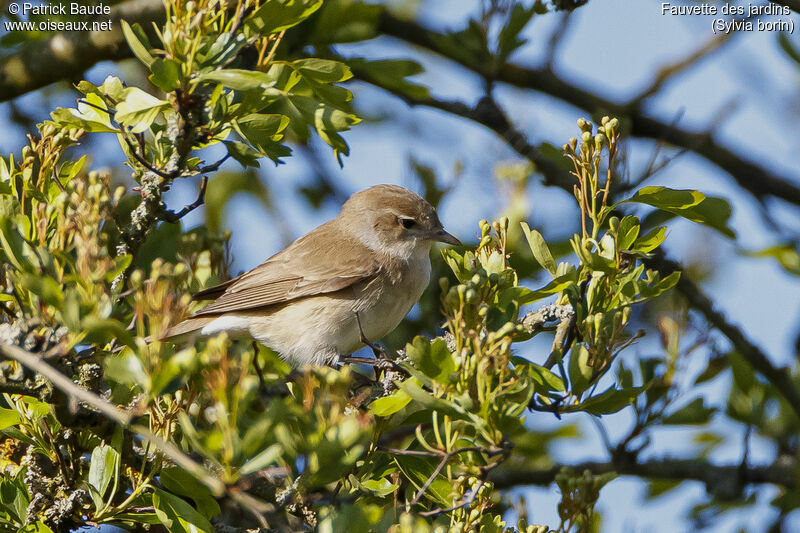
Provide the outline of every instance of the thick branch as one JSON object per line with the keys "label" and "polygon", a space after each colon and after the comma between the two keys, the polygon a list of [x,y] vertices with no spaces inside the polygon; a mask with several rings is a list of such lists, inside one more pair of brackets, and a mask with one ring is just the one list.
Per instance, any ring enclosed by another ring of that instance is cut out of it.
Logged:
{"label": "thick branch", "polygon": [[[625,103],[613,102],[564,81],[548,69],[530,69],[511,64],[502,65],[496,72],[489,72],[491,66],[483,61],[471,60],[464,54],[455,52],[456,48],[447,46],[447,36],[411,21],[402,20],[383,12],[378,31],[422,47],[455,61],[476,73],[498,81],[548,94],[592,113],[614,114],[628,119],[632,135],[662,141],[695,152],[731,175],[740,186],[759,198],[773,196],[800,206],[800,187],[794,186],[790,178],[770,171],[716,143],[709,133],[685,130],[660,121],[645,114],[636,101]],[[0,59],[0,101],[4,101],[39,88],[60,79],[71,79],[98,62],[130,57],[130,52],[121,34],[118,21],[122,18],[148,26],[150,21],[159,20],[164,16],[160,0],[129,0],[113,8],[114,31],[85,33],[77,32],[59,34],[41,43],[29,43],[14,55]],[[798,10],[797,0],[784,0],[775,2]],[[543,173],[548,176],[545,165],[540,164]]]}
{"label": "thick branch", "polygon": [[628,120],[631,135],[662,141],[695,152],[728,173],[740,186],[758,198],[772,196],[800,206],[800,188],[792,184],[790,177],[771,172],[751,161],[739,156],[735,152],[716,143],[710,133],[685,130],[648,116],[641,108],[638,101],[617,103],[564,81],[549,69],[524,68],[513,64],[502,65],[495,73],[490,70],[493,66],[485,61],[473,60],[455,48],[446,44],[450,41],[446,35],[427,28],[415,22],[402,20],[384,12],[380,20],[379,30],[383,33],[424,48],[454,61],[482,76],[522,88],[535,90],[549,95],[592,113],[615,115]]}
{"label": "thick branch", "polygon": [[740,464],[724,465],[716,465],[702,459],[682,459],[662,458],[648,460],[641,462],[626,461],[612,462],[588,462],[572,465],[560,465],[547,469],[528,469],[517,466],[500,468],[492,473],[489,478],[499,490],[524,485],[550,485],[563,467],[567,466],[579,472],[588,470],[595,474],[602,474],[611,472],[644,478],[680,481],[699,481],[705,483],[710,493],[727,495],[731,490],[751,484],[772,484],[792,489],[798,486],[798,479],[794,469],[785,465],[754,466],[744,467]]}
{"label": "thick branch", "polygon": [[113,7],[111,11],[112,31],[85,31],[63,32],[43,41],[26,43],[11,54],[0,58],[0,101],[6,101],[40,88],[59,80],[72,80],[97,63],[106,60],[116,60],[131,57],[131,52],[122,34],[120,20],[124,19],[131,24],[138,22],[145,28],[150,28],[152,22],[162,23],[164,19],[164,8],[161,0],[129,0]]}

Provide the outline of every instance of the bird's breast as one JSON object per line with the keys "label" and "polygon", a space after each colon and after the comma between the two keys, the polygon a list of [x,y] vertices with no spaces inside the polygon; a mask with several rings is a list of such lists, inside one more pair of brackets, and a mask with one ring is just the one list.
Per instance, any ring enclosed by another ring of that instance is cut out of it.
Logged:
{"label": "bird's breast", "polygon": [[429,283],[431,270],[429,258],[426,253],[422,258],[415,257],[401,265],[397,265],[390,272],[382,273],[364,288],[363,296],[360,300],[359,318],[366,337],[371,341],[377,341],[396,328],[418,300]]}

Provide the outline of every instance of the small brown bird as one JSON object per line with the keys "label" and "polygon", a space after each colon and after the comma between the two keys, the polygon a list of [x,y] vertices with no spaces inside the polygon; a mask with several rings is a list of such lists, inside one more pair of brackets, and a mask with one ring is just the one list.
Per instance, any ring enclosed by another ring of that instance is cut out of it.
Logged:
{"label": "small brown bird", "polygon": [[364,346],[364,340],[377,341],[393,330],[406,315],[429,283],[431,268],[429,254],[434,241],[460,245],[459,240],[444,230],[434,208],[424,199],[406,188],[390,185],[378,185],[356,193],[346,201],[337,217],[300,238],[256,268],[220,285],[206,289],[193,296],[197,300],[214,300],[211,304],[168,330],[165,339],[189,334],[209,336],[225,331],[233,337],[250,337],[275,350],[293,366],[330,364]]}

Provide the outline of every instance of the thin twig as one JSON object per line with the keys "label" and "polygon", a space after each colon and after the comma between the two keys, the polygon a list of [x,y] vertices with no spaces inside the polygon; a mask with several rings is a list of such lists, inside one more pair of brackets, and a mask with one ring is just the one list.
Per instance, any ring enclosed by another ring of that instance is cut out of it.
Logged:
{"label": "thin twig", "polygon": [[200,168],[195,171],[200,174],[213,172],[217,170],[225,161],[231,157],[229,153],[224,156],[218,161],[210,165],[205,166]]}
{"label": "thin twig", "polygon": [[178,221],[183,217],[197,208],[204,204],[208,180],[207,176],[203,176],[200,186],[200,188],[197,199],[193,202],[185,206],[178,212],[167,210],[163,211],[161,218],[168,222],[174,223]]}
{"label": "thin twig", "polygon": [[162,170],[158,169],[149,163],[143,156],[138,153],[136,148],[133,144],[128,138],[127,133],[123,133],[122,137],[130,149],[131,153],[138,162],[148,170],[154,173],[163,178],[167,179],[171,179],[173,177],[169,173]]}

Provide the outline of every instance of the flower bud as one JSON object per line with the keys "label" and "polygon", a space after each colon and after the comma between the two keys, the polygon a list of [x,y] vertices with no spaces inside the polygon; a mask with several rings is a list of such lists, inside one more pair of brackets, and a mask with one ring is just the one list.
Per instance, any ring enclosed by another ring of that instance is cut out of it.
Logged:
{"label": "flower bud", "polygon": [[573,152],[574,152],[577,147],[577,138],[573,137],[569,139],[569,144]]}
{"label": "flower bud", "polygon": [[448,291],[449,287],[449,282],[448,278],[444,277],[440,277],[442,278],[439,278],[439,283],[440,289],[442,293],[446,293]]}
{"label": "flower bud", "polygon": [[465,295],[465,301],[468,303],[474,303],[477,299],[477,292],[473,289],[471,288],[466,290]]}
{"label": "flower bud", "polygon": [[604,135],[603,135],[599,133],[594,137],[595,148],[599,150],[605,143],[606,139]]}

